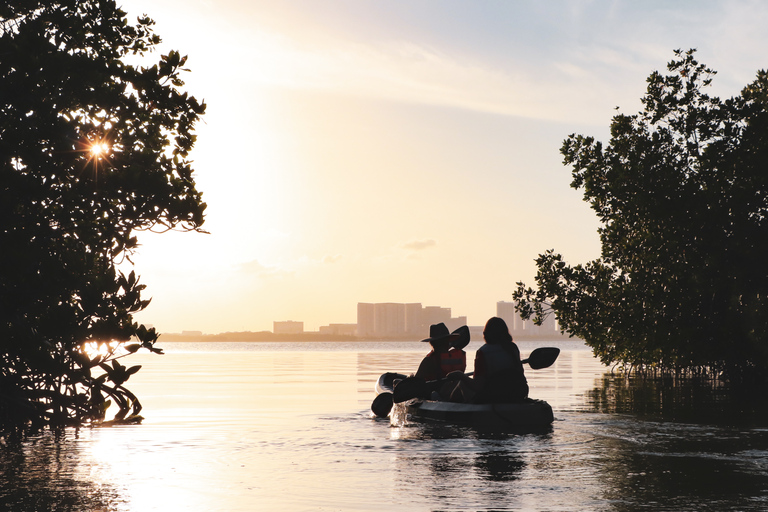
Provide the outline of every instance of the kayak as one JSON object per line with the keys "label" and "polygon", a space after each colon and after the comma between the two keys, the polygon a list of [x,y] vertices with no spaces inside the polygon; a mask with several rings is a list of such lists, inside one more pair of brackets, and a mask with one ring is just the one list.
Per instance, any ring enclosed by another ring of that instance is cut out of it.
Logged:
{"label": "kayak", "polygon": [[400,404],[394,404],[392,415],[397,416],[405,413],[407,417],[481,427],[522,428],[526,429],[547,427],[553,423],[554,418],[552,408],[546,401],[530,399],[517,403],[474,404],[414,399]]}
{"label": "kayak", "polygon": [[[554,419],[552,408],[546,401],[531,399],[516,403],[472,404],[430,400],[425,400],[416,398],[402,403],[395,403],[390,416],[396,423],[408,418],[436,421],[481,427],[521,428],[526,429],[547,427],[553,423]],[[403,374],[388,372],[380,376],[376,384],[376,391],[379,395],[392,393],[397,382],[406,378]]]}
{"label": "kayak", "polygon": [[376,393],[379,394],[387,392],[392,393],[394,389],[395,382],[407,378],[407,375],[392,372],[388,372],[381,375],[377,381],[376,386]]}

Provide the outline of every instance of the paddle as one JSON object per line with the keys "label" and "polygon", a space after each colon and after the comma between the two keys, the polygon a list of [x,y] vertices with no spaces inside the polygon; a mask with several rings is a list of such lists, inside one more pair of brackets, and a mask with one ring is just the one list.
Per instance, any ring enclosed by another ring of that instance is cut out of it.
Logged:
{"label": "paddle", "polygon": [[[393,398],[393,403],[401,403],[414,398],[427,398],[431,392],[447,380],[446,378],[428,382],[419,377],[408,377],[397,384],[394,389]],[[561,349],[553,347],[540,347],[531,352],[528,358],[521,362],[529,365],[531,369],[536,370],[546,368],[552,365],[559,355]]]}
{"label": "paddle", "polygon": [[371,410],[375,416],[382,418],[387,417],[392,408],[393,404],[392,392],[387,390],[392,390],[397,382],[407,377],[401,374],[391,372],[387,372],[379,377],[376,387],[382,390],[373,401],[371,405]]}
{"label": "paddle", "polygon": [[465,325],[465,326],[460,327],[450,334],[458,334],[459,338],[451,342],[451,347],[460,350],[464,348],[469,344],[470,340],[470,334],[469,327]]}
{"label": "paddle", "polygon": [[431,394],[432,388],[430,384],[434,385],[435,383],[440,384],[446,381],[447,379],[443,379],[427,382],[424,378],[412,376],[405,379],[398,383],[393,392],[393,403],[399,403],[404,402],[413,398],[426,398]]}
{"label": "paddle", "polygon": [[522,361],[523,364],[529,364],[530,368],[536,370],[546,368],[552,365],[559,355],[561,349],[554,347],[540,347],[531,352],[528,358]]}
{"label": "paddle", "polygon": [[382,418],[387,417],[392,408],[393,404],[393,393],[387,392],[382,392],[374,399],[371,405],[371,411],[378,417]]}
{"label": "paddle", "polygon": [[[393,405],[393,394],[389,392],[382,392],[374,399],[371,405],[371,410],[375,416],[382,418],[387,417]],[[465,325],[460,327],[450,334],[458,335],[458,338],[452,340],[450,344],[451,348],[460,350],[466,347],[470,342],[470,332],[469,327]],[[431,390],[418,390],[419,393],[424,393],[429,394]]]}

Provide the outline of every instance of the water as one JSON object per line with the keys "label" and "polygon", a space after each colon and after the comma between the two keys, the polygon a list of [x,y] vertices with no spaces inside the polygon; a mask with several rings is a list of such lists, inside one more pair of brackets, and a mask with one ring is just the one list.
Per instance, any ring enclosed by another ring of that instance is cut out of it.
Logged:
{"label": "water", "polygon": [[[302,343],[164,344],[167,355],[136,355],[131,362],[144,368],[127,383],[144,403],[143,425],[72,430],[57,438],[45,434],[21,443],[5,442],[0,459],[0,510],[199,511],[390,511],[471,510],[612,511],[657,510],[679,511],[768,510],[768,420],[764,401],[735,400],[718,388],[647,384],[604,376],[606,371],[579,342],[560,341],[547,344],[562,347],[560,358],[552,368],[527,372],[532,396],[549,401],[557,418],[550,432],[534,434],[495,433],[444,425],[415,423],[392,427],[387,420],[371,419],[369,411],[375,381],[383,371],[414,371],[426,348],[420,343]],[[520,342],[523,357],[540,344]],[[467,347],[470,362],[479,342]]]}

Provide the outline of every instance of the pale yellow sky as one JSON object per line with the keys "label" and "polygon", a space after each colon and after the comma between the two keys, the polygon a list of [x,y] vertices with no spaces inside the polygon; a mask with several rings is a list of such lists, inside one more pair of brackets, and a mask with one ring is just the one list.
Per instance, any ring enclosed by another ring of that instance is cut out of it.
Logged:
{"label": "pale yellow sky", "polygon": [[570,189],[570,170],[562,165],[559,146],[574,131],[607,140],[610,120],[617,105],[627,114],[637,111],[648,73],[665,66],[675,48],[698,47],[700,60],[720,71],[714,93],[732,96],[763,66],[768,5],[752,2],[680,2],[672,9],[664,2],[632,3],[601,1],[520,2],[400,1],[263,1],[125,0],[123,7],[132,17],[145,12],[155,19],[165,46],[190,55],[186,90],[209,104],[193,155],[198,184],[208,205],[205,235],[191,233],[142,234],[135,267],[154,302],[136,318],[167,332],[198,330],[207,332],[271,330],[273,320],[302,320],[309,331],[330,323],[355,323],[357,302],[411,302],[448,307],[477,326],[494,314],[497,300],[510,300],[517,280],[533,283],[535,257],[553,247],[574,264],[599,257],[596,219],[578,191]]}

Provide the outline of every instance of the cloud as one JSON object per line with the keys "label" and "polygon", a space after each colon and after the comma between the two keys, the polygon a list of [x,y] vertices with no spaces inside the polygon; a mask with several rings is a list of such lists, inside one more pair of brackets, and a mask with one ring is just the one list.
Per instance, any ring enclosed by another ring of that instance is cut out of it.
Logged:
{"label": "cloud", "polygon": [[426,239],[424,240],[417,240],[404,243],[400,245],[401,248],[406,250],[413,251],[420,251],[434,247],[438,244],[434,239]]}
{"label": "cloud", "polygon": [[[206,79],[267,88],[320,91],[337,94],[453,108],[552,121],[605,124],[612,116],[615,104],[628,112],[640,107],[636,100],[644,91],[644,80],[651,71],[663,68],[682,40],[703,51],[699,59],[721,71],[740,75],[737,86],[752,78],[764,59],[765,25],[768,13],[759,0],[736,0],[721,2],[648,5],[612,0],[565,2],[562,9],[519,7],[519,15],[546,28],[535,33],[521,24],[518,34],[498,32],[500,26],[513,26],[480,16],[508,16],[508,8],[467,8],[473,15],[459,24],[490,31],[478,41],[499,41],[504,44],[480,47],[471,40],[462,41],[460,34],[442,34],[451,41],[430,34],[433,23],[417,16],[423,9],[415,8],[407,29],[382,26],[368,34],[339,22],[328,24],[313,18],[297,19],[291,10],[283,11],[271,6],[268,13],[252,14],[209,27],[216,32],[210,37],[190,39],[185,44],[197,62],[206,61]],[[341,9],[341,17],[362,9]],[[394,2],[405,9],[406,2]]]}
{"label": "cloud", "polygon": [[323,256],[322,262],[326,264],[333,264],[338,262],[342,259],[342,255],[336,254],[338,255],[328,255],[324,257]]}
{"label": "cloud", "polygon": [[264,279],[282,279],[293,278],[300,274],[304,271],[309,269],[318,268],[324,265],[332,265],[339,262],[344,258],[339,254],[327,255],[319,259],[305,256],[289,261],[282,261],[280,265],[265,265],[257,260],[253,260],[239,264],[235,267],[239,274]]}
{"label": "cloud", "polygon": [[237,269],[241,272],[247,275],[263,278],[278,278],[293,277],[294,272],[280,268],[279,266],[270,266],[261,264],[258,260],[253,260],[248,262],[242,263],[237,266]]}
{"label": "cloud", "polygon": [[[583,105],[585,96],[601,97],[602,89],[611,87],[592,74],[581,78],[581,82],[571,82],[570,70],[560,71],[548,81],[543,81],[539,69],[523,62],[514,62],[503,67],[481,62],[470,55],[405,40],[360,42],[336,36],[314,34],[311,41],[287,34],[255,28],[244,34],[227,34],[229,41],[224,46],[232,51],[221,52],[215,65],[223,77],[238,69],[237,82],[246,81],[268,87],[302,90],[324,91],[360,97],[455,108],[496,114],[540,119],[559,120],[566,116],[575,119],[592,114],[591,105]],[[564,90],[559,84],[565,80],[572,85]],[[249,62],[244,70],[242,62]]]}

